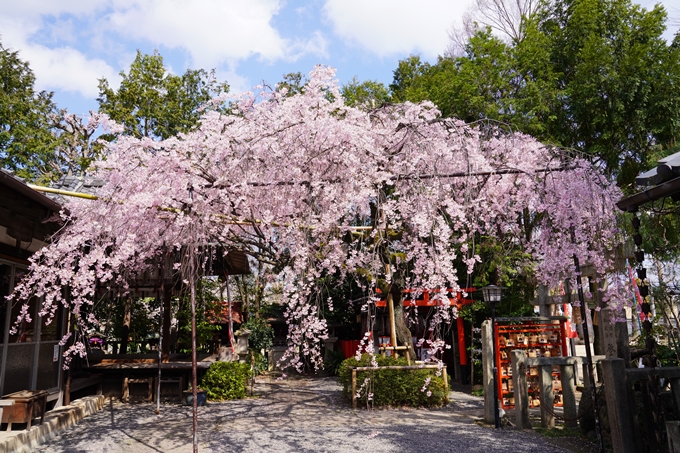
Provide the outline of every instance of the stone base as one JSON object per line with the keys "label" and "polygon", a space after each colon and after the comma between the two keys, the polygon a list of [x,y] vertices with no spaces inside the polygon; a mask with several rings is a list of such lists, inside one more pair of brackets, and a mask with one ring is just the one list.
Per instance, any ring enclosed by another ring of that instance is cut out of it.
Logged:
{"label": "stone base", "polygon": [[288,347],[282,346],[278,347],[273,347],[268,350],[268,361],[269,365],[268,370],[273,371],[277,370],[282,371],[279,365],[279,361],[283,356]]}
{"label": "stone base", "polygon": [[11,432],[10,436],[3,439],[0,443],[0,453],[10,452],[17,453],[27,453],[33,451],[37,446],[46,442],[77,423],[85,417],[93,414],[103,409],[104,403],[104,396],[100,395],[90,396],[75,400],[70,406],[62,406],[46,413],[43,424],[32,426],[30,430]]}

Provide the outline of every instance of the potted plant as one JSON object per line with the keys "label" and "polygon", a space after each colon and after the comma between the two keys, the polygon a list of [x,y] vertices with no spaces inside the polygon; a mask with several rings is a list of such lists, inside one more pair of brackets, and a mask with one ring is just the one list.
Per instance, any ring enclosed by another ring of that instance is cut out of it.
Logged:
{"label": "potted plant", "polygon": [[[197,402],[198,406],[205,406],[207,399],[207,392],[200,388],[196,388],[197,398]],[[185,405],[193,406],[193,391],[190,387],[188,390],[183,391],[183,400]]]}

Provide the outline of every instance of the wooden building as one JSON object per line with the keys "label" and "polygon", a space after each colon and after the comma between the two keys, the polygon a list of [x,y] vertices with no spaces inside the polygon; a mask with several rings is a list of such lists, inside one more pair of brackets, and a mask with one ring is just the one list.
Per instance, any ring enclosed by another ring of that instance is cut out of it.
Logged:
{"label": "wooden building", "polygon": [[59,228],[58,213],[61,208],[60,204],[29,187],[24,181],[5,170],[0,169],[0,396],[22,390],[48,390],[52,401],[59,399],[62,361],[61,350],[58,344],[64,332],[65,320],[61,309],[53,322],[46,327],[38,314],[40,302],[34,299],[29,302],[31,322],[22,322],[15,334],[10,334],[10,330],[21,309],[21,303],[9,303],[5,298],[26,273],[30,255],[41,248]]}

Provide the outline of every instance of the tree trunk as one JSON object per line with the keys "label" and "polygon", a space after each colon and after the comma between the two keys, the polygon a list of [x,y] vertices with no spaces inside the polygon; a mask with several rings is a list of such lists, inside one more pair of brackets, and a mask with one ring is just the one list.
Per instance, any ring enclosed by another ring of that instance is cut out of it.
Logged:
{"label": "tree trunk", "polygon": [[399,295],[393,293],[394,307],[395,322],[397,338],[397,341],[400,346],[406,345],[410,347],[408,351],[411,361],[414,362],[417,358],[415,350],[413,346],[412,333],[406,324],[406,320],[403,309],[401,290]]}

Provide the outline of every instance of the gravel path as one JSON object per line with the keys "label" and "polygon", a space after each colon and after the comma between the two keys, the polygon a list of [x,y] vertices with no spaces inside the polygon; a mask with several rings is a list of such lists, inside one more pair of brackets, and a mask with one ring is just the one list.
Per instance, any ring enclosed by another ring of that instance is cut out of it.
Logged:
{"label": "gravel path", "polygon": [[[539,453],[566,452],[534,434],[508,429],[498,431],[475,423],[483,412],[483,403],[477,398],[454,391],[452,404],[440,409],[353,410],[343,401],[340,386],[333,378],[290,378],[282,381],[266,380],[255,385],[256,398],[222,403],[210,403],[199,410],[199,448],[201,452],[374,452],[378,453],[397,452],[411,453],[430,452],[488,452]],[[43,452],[67,453],[102,452],[191,452],[191,408],[172,404],[163,405],[158,417],[152,404],[123,404],[109,399],[104,410],[88,418],[37,450]]]}

